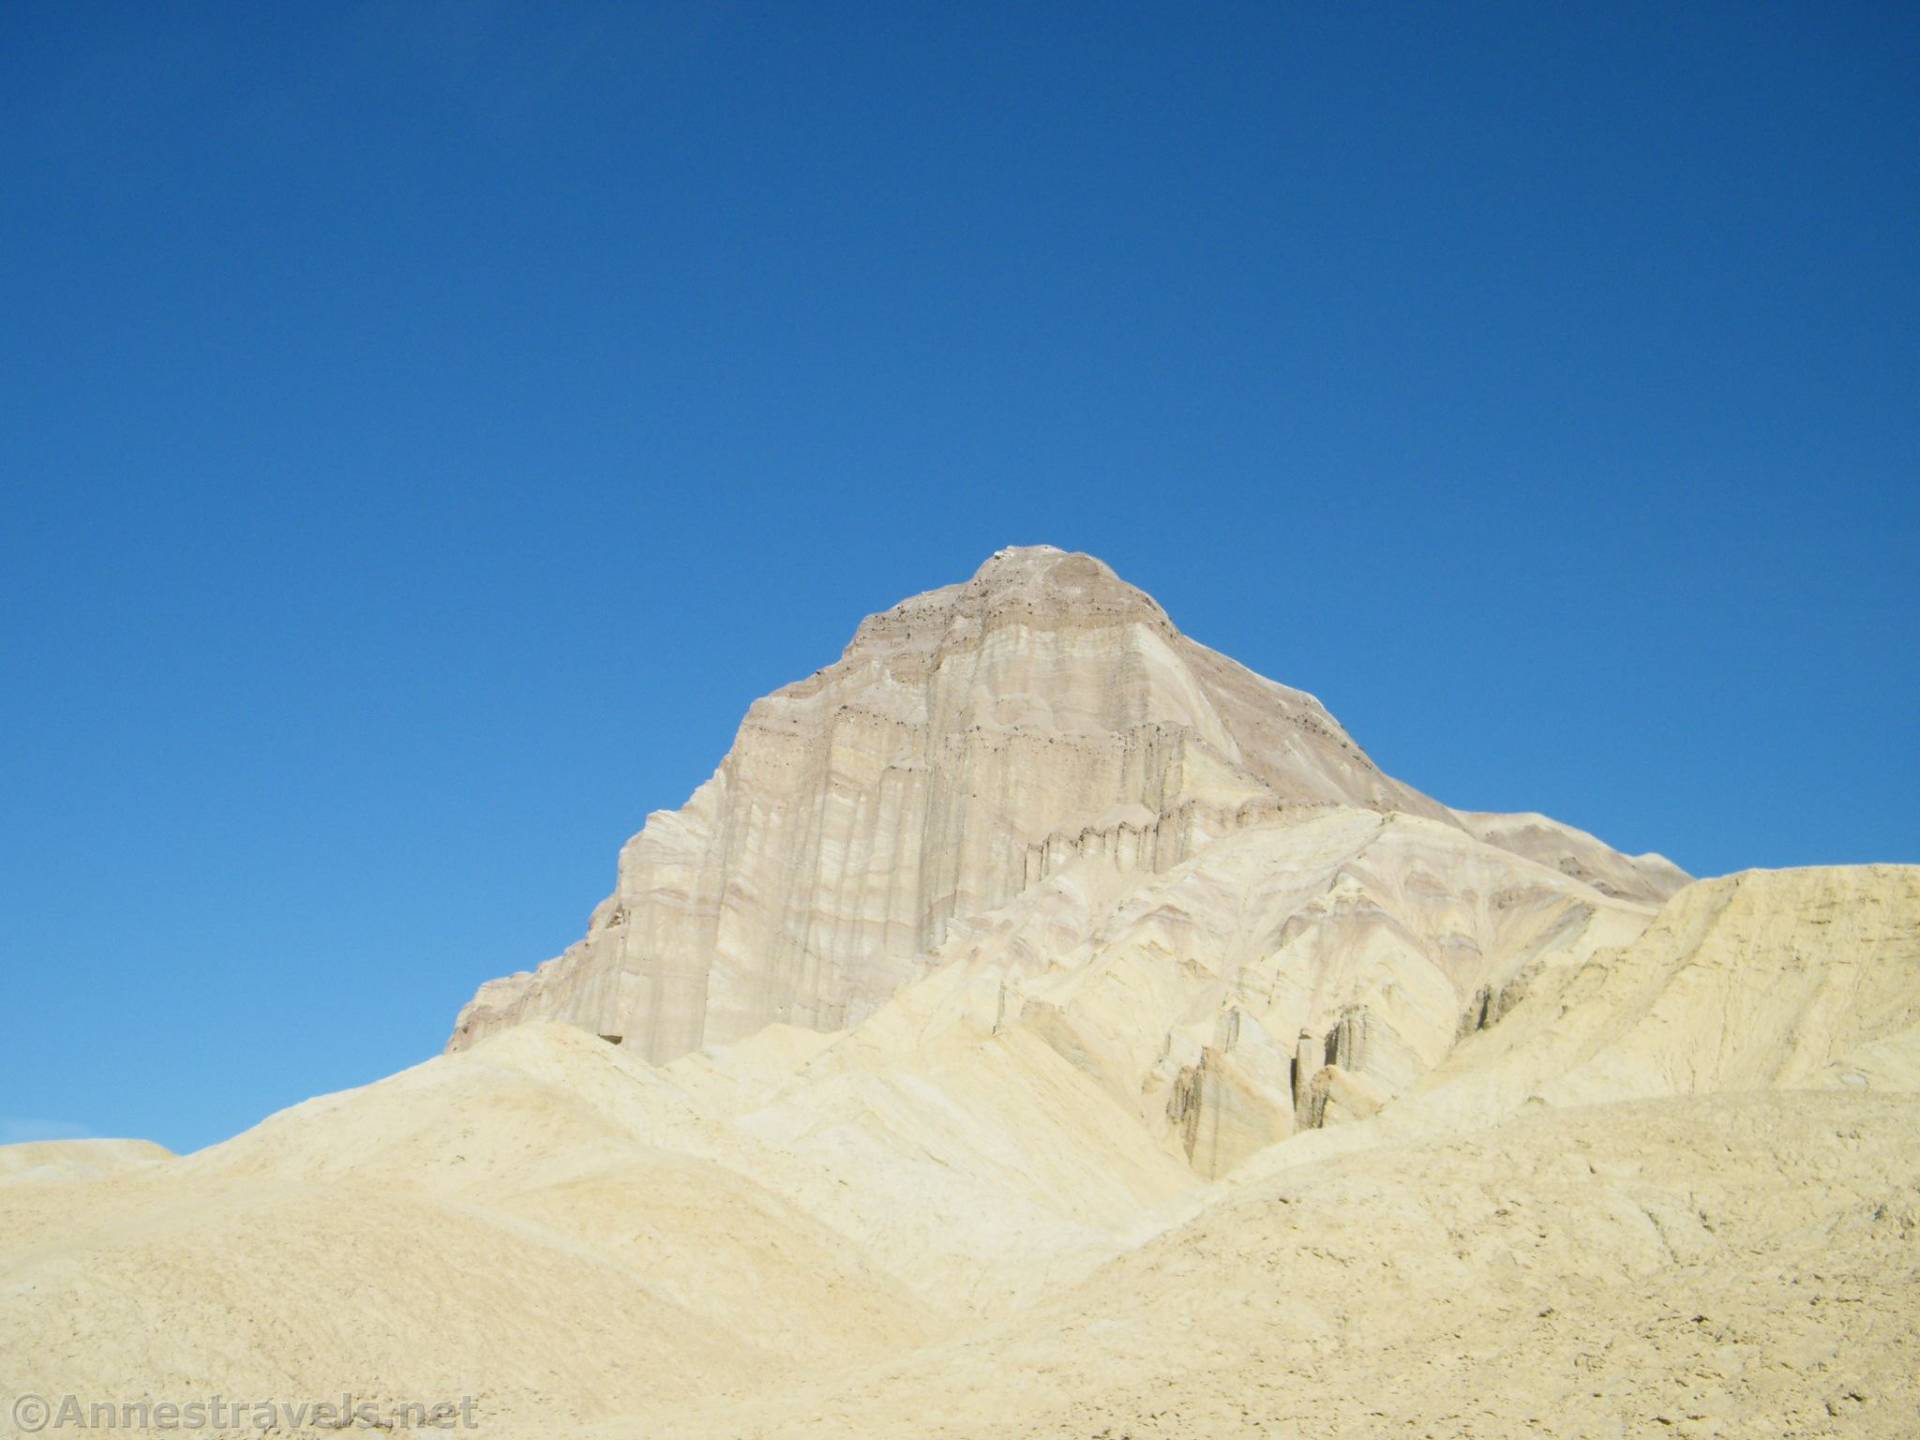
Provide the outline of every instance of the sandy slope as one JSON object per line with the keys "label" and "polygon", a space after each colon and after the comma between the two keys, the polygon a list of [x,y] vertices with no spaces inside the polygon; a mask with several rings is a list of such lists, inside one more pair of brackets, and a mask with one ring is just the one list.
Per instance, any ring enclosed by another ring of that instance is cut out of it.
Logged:
{"label": "sandy slope", "polygon": [[717,776],[680,812],[652,816],[581,942],[543,968],[482,986],[445,1055],[373,1086],[300,1104],[225,1144],[180,1159],[131,1141],[0,1148],[0,1427],[18,1391],[101,1400],[455,1401],[471,1395],[484,1432],[506,1436],[1887,1435],[1919,1434],[1920,868],[1872,867],[1747,874],[1693,884],[1659,856],[1628,857],[1546,816],[1454,812],[1382,774],[1313,697],[1263,679],[1179,634],[1161,608],[1094,559],[1041,547],[999,553],[974,577],[869,618],[837,664],[754,705]]}
{"label": "sandy slope", "polygon": [[1422,1081],[1422,1105],[1409,1106],[1407,1119],[1431,1124],[1435,1108],[1449,1108],[1473,1115],[1500,1113],[1535,1093],[1557,1105],[1694,1092],[1809,1086],[1910,1091],[1920,1089],[1920,866],[1862,866],[1748,872],[1692,884],[1675,896],[1634,944],[1598,953],[1580,967],[1518,977],[1513,992],[1526,1000]]}
{"label": "sandy slope", "polygon": [[[781,1028],[660,1069],[571,1027],[526,1025],[368,1088],[308,1102],[197,1156],[79,1143],[0,1151],[0,1371],[10,1389],[110,1397],[477,1398],[487,1434],[732,1435],[1907,1435],[1915,1432],[1920,1241],[1920,869],[1891,867],[1747,874],[1687,887],[1651,919],[1601,909],[1574,878],[1542,871],[1535,918],[1491,945],[1520,912],[1512,869],[1448,826],[1334,816],[1232,838],[1162,878],[1077,866],[950,941],[940,968],[842,1037]],[[1379,1111],[1270,1143],[1210,1182],[1153,1087],[1186,1028],[1300,1003],[1288,976],[1344,977],[1385,1009],[1426,965],[1454,997],[1490,985],[1464,1034]],[[1625,944],[1590,943],[1603,912],[1629,930]],[[1477,900],[1475,866],[1502,883]]]}
{"label": "sandy slope", "polygon": [[496,1041],[487,1054],[441,1059],[366,1089],[308,1102],[209,1152],[96,1182],[0,1187],[0,1346],[10,1387],[44,1394],[314,1397],[348,1388],[373,1398],[481,1396],[483,1413],[574,1416],[717,1393],[928,1334],[926,1307],[865,1263],[848,1242],[737,1171],[698,1158],[705,1123],[659,1078],[576,1031],[548,1026]]}
{"label": "sandy slope", "polygon": [[172,1158],[166,1148],[144,1140],[89,1139],[29,1142],[0,1147],[0,1183],[91,1179],[141,1168]]}
{"label": "sandy slope", "polygon": [[1527,1435],[1912,1436],[1920,1420],[1920,1105],[1910,1096],[1757,1094],[1535,1111],[1466,1138],[1392,1145],[1297,1168],[1242,1189],[1038,1309],[963,1338],[748,1406],[703,1407],[674,1414],[675,1433],[690,1436],[1016,1436]]}

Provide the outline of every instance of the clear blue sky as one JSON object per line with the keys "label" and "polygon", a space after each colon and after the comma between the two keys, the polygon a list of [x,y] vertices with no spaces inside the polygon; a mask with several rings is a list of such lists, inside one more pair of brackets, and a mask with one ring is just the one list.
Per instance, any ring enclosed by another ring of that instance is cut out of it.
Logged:
{"label": "clear blue sky", "polygon": [[969,573],[998,545],[1044,541],[1101,554],[1200,639],[1320,696],[1389,771],[1457,806],[1540,809],[1698,871],[1920,856],[1920,11],[1909,5],[701,5],[8,5],[0,13],[0,941],[8,1033],[0,1049],[0,1138],[83,1131],[200,1146],[312,1093],[370,1080],[435,1052],[475,984],[557,953],[610,886],[618,842],[712,771],[749,699],[832,660],[863,614]]}

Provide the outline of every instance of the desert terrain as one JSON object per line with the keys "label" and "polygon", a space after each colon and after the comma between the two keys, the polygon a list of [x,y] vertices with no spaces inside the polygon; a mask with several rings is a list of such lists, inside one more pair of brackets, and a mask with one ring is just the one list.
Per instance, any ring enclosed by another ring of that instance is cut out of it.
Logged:
{"label": "desert terrain", "polygon": [[1035,546],[999,552],[974,576],[867,619],[837,663],[754,704],[714,776],[679,810],[649,816],[580,939],[538,968],[483,983],[452,1024],[448,1052],[363,1089],[313,1099],[192,1156],[129,1140],[0,1147],[0,1354],[10,1395],[469,1402],[477,1433],[545,1437],[1907,1436],[1920,1433],[1920,866],[1828,867],[1697,878],[1541,815],[1458,811],[1384,774],[1313,696],[1260,677],[1183,635],[1158,604],[1091,557]]}

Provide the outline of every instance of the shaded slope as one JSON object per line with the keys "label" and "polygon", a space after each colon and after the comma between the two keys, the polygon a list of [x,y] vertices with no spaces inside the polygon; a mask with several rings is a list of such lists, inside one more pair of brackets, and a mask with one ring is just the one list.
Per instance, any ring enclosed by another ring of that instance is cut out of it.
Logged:
{"label": "shaded slope", "polygon": [[1623,855],[1589,833],[1537,813],[1509,814],[1455,811],[1456,818],[1478,838],[1555,868],[1611,896],[1645,902],[1661,903],[1689,883],[1691,876],[1659,854]]}

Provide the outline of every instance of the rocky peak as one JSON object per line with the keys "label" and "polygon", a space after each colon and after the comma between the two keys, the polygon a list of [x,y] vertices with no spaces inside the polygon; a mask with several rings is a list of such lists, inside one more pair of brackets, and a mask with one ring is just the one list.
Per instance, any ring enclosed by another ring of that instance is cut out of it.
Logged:
{"label": "rocky peak", "polygon": [[454,1048],[527,1018],[559,1019],[614,1037],[657,1061],[752,1033],[772,1021],[831,1030],[859,1021],[920,972],[956,920],[997,909],[1076,858],[1093,855],[1123,871],[1163,872],[1221,837],[1298,807],[1416,813],[1458,827],[1453,812],[1383,774],[1312,696],[1265,679],[1180,634],[1159,604],[1094,557],[1040,545],[996,551],[968,581],[920,594],[865,620],[836,664],[753,703],[717,773],[677,812],[655,814],[621,852],[617,892],[596,910],[585,938],[542,967],[484,985],[456,1022]]}
{"label": "rocky peak", "polygon": [[1092,556],[1044,545],[1004,548],[988,558],[968,581],[914,596],[861,623],[848,652],[876,643],[907,643],[915,633],[936,644],[953,625],[980,632],[1008,624],[1045,628],[1098,628],[1141,623],[1169,637],[1177,632],[1163,609],[1149,595],[1122,580],[1107,564]]}

